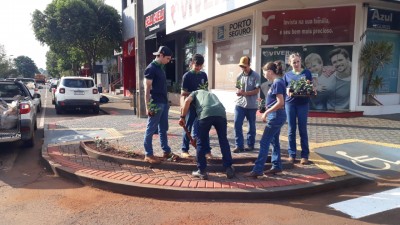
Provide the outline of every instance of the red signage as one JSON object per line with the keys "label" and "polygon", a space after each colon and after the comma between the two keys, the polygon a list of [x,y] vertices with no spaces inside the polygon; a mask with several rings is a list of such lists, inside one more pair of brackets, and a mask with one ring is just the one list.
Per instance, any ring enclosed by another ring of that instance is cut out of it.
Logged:
{"label": "red signage", "polygon": [[158,23],[164,21],[165,16],[164,15],[165,9],[163,8],[159,10],[150,15],[146,16],[145,21],[145,26],[146,28]]}
{"label": "red signage", "polygon": [[319,43],[333,43],[354,42],[355,6],[349,6],[345,7],[339,7],[295,10],[275,11],[262,12],[262,38],[261,45],[267,45],[296,44]]}
{"label": "red signage", "polygon": [[128,40],[123,43],[123,57],[131,57],[135,56],[135,40],[136,39],[132,38]]}

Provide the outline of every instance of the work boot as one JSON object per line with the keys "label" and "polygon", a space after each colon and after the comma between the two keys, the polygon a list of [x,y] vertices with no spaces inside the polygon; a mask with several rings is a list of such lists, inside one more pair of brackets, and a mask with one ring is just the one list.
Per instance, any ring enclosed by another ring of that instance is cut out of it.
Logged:
{"label": "work boot", "polygon": [[263,173],[266,175],[274,175],[278,173],[280,173],[283,171],[280,169],[273,168],[273,169],[268,170],[265,172]]}
{"label": "work boot", "polygon": [[181,155],[182,158],[189,158],[192,156],[187,152],[182,152]]}
{"label": "work boot", "polygon": [[231,151],[234,153],[237,153],[244,152],[244,149],[242,148],[237,147]]}
{"label": "work boot", "polygon": [[193,171],[192,174],[193,177],[196,177],[201,179],[202,180],[207,180],[208,178],[208,176],[206,172],[204,170],[203,172],[199,170],[195,171]]}
{"label": "work boot", "polygon": [[253,151],[255,149],[254,146],[248,146],[248,147],[243,150],[245,151]]}
{"label": "work boot", "polygon": [[152,164],[160,164],[161,162],[159,159],[152,155],[151,156],[149,155],[150,156],[145,156],[144,161],[149,163]]}
{"label": "work boot", "polygon": [[309,164],[309,160],[306,158],[302,158],[300,162],[300,164],[304,165],[308,165]]}
{"label": "work boot", "polygon": [[229,166],[231,167],[227,167],[226,170],[226,174],[228,179],[232,179],[235,175],[235,171],[233,166]]}

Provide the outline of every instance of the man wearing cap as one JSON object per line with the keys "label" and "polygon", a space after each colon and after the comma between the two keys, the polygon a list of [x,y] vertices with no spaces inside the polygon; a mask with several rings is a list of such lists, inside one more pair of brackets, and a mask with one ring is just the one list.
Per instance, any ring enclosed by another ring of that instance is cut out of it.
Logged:
{"label": "man wearing cap", "polygon": [[172,52],[167,46],[160,46],[157,52],[152,53],[157,57],[147,66],[144,72],[144,82],[146,113],[148,116],[147,125],[144,138],[145,157],[143,161],[153,164],[157,164],[161,161],[153,155],[152,136],[158,130],[162,150],[164,151],[163,157],[168,159],[177,157],[171,151],[171,149],[168,144],[167,134],[168,126],[168,115],[169,107],[167,93],[167,86],[165,68],[165,64],[170,62],[172,56]]}
{"label": "man wearing cap", "polygon": [[[254,71],[250,68],[250,57],[246,56],[242,56],[238,65],[241,67],[242,71],[237,77],[236,82],[236,86],[237,90],[236,95],[239,97],[236,101],[234,121],[235,137],[235,142],[236,148],[232,151],[235,153],[246,151],[250,151],[254,150],[256,131],[256,114],[258,106],[257,100],[260,88],[261,82],[261,78],[259,74]],[[248,122],[249,130],[247,134],[247,148],[244,148],[243,127],[243,122],[246,117]]]}
{"label": "man wearing cap", "polygon": [[[204,57],[200,54],[194,54],[191,60],[191,70],[187,72],[183,75],[182,81],[181,96],[181,107],[183,107],[185,98],[192,92],[197,90],[202,89],[208,90],[208,78],[206,73],[200,70],[203,68],[204,61]],[[186,127],[189,132],[193,129],[192,137],[196,139],[198,127],[198,123],[196,110],[193,103],[189,108],[187,115],[186,122]],[[182,151],[181,158],[186,158],[190,157],[189,150],[189,138],[185,131],[183,134],[183,142],[181,147]],[[212,158],[209,150],[206,155],[207,158]]]}

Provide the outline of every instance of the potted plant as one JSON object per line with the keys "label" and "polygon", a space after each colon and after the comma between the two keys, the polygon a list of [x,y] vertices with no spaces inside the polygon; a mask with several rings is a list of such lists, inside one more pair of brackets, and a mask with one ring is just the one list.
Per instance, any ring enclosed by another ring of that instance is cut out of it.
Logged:
{"label": "potted plant", "polygon": [[298,80],[292,80],[289,85],[289,91],[293,97],[308,97],[315,96],[315,93],[313,89],[313,85],[312,82],[311,82],[304,77],[303,77]]}
{"label": "potted plant", "polygon": [[392,43],[381,41],[369,41],[363,45],[360,55],[361,76],[365,76],[366,82],[364,93],[365,93],[365,100],[363,105],[376,105],[376,103],[373,103],[375,98],[375,94],[378,89],[382,87],[383,81],[383,77],[379,76],[374,76],[377,70],[381,68],[392,61],[392,55],[393,47]]}

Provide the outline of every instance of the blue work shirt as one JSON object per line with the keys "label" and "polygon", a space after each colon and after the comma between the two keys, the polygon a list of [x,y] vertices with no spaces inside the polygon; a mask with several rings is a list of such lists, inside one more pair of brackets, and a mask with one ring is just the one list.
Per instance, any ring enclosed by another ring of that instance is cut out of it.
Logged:
{"label": "blue work shirt", "polygon": [[154,60],[154,61],[147,66],[144,72],[144,77],[145,79],[152,80],[152,88],[150,91],[150,96],[154,103],[168,103],[166,75],[163,64],[161,64]]}
{"label": "blue work shirt", "polygon": [[203,86],[208,80],[207,74],[205,72],[201,71],[197,73],[193,70],[190,70],[183,75],[182,82],[182,90],[189,92],[189,93],[195,91],[199,89],[200,85],[202,85]]}
{"label": "blue work shirt", "polygon": [[277,103],[277,96],[278,94],[282,94],[283,95],[283,99],[285,99],[286,95],[286,86],[284,80],[281,78],[276,78],[271,85],[271,86],[267,93],[266,102],[266,108],[270,108],[275,104]]}

